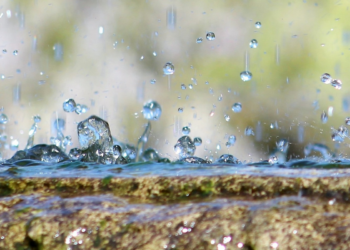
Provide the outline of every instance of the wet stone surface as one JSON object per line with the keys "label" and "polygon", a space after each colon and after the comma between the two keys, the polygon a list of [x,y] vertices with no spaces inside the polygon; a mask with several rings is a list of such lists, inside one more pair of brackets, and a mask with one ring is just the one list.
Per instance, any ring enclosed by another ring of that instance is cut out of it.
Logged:
{"label": "wet stone surface", "polygon": [[14,164],[0,165],[0,249],[274,249],[278,244],[278,249],[346,249],[348,245],[350,210],[349,202],[350,194],[350,168],[339,169],[344,165],[339,164],[337,169],[289,169],[269,166],[220,164],[179,164],[150,163],[122,165],[105,165],[93,163],[67,162],[52,164],[27,160],[22,160]]}

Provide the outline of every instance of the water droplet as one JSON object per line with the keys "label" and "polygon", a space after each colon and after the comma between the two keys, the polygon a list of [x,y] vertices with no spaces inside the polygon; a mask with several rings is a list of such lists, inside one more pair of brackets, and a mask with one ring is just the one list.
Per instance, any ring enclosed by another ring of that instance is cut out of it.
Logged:
{"label": "water droplet", "polygon": [[261,22],[256,22],[255,25],[256,28],[259,29],[260,29],[262,25]]}
{"label": "water droplet", "polygon": [[143,60],[144,58],[144,56],[142,56],[141,55],[140,60]]}
{"label": "water droplet", "polygon": [[232,111],[236,113],[238,113],[242,111],[242,104],[238,102],[236,103],[234,103],[232,107]]}
{"label": "water droplet", "polygon": [[199,137],[195,137],[193,141],[195,145],[196,146],[200,146],[202,143],[202,139]]}
{"label": "water droplet", "polygon": [[151,84],[155,84],[156,83],[156,79],[151,79],[150,82]]}
{"label": "water droplet", "polygon": [[19,141],[16,139],[15,139],[11,141],[10,145],[10,149],[13,151],[17,151],[19,146]]}
{"label": "water droplet", "polygon": [[247,126],[245,129],[244,134],[247,136],[254,135],[254,132],[252,127],[251,126]]}
{"label": "water droplet", "polygon": [[8,120],[8,117],[3,113],[1,113],[0,116],[0,124],[7,124]]}
{"label": "water droplet", "polygon": [[41,121],[41,117],[39,115],[35,115],[33,118],[34,122],[36,123],[40,123]]}
{"label": "water droplet", "polygon": [[196,148],[196,147],[189,136],[182,136],[181,139],[180,137],[174,147],[175,153],[179,155],[181,159],[182,158],[189,157],[194,155]]}
{"label": "water droplet", "polygon": [[288,141],[286,139],[283,139],[279,140],[277,143],[276,141],[276,145],[279,151],[283,152],[287,152],[289,145]]}
{"label": "water droplet", "polygon": [[174,66],[171,62],[167,62],[164,66],[163,69],[163,73],[166,75],[170,75],[174,74],[174,70],[175,72]]}
{"label": "water droplet", "polygon": [[152,56],[157,56],[157,54],[155,50],[152,54],[154,55]]}
{"label": "water droplet", "polygon": [[345,124],[350,126],[350,117],[347,117],[345,120]]}
{"label": "water droplet", "polygon": [[331,85],[337,89],[339,89],[340,90],[342,86],[342,82],[341,81],[337,79],[333,79],[331,83]]}
{"label": "water droplet", "polygon": [[209,85],[209,82],[207,81],[204,83],[207,85]]}
{"label": "water droplet", "polygon": [[75,113],[80,115],[86,113],[88,111],[88,107],[86,105],[76,104],[75,111]]}
{"label": "water droplet", "polygon": [[230,137],[229,135],[228,142],[231,143],[229,144],[233,146],[235,144],[236,140],[236,136],[235,135],[231,135]]}
{"label": "water droplet", "polygon": [[342,126],[340,126],[337,131],[340,136],[343,137],[343,138],[348,136],[348,129],[346,127]]}
{"label": "water droplet", "polygon": [[63,110],[66,112],[74,112],[76,108],[76,101],[75,103],[74,99],[67,99],[63,104]]}
{"label": "water droplet", "polygon": [[242,71],[240,74],[241,79],[244,81],[250,81],[252,78],[252,73],[248,71]]}
{"label": "water droplet", "polygon": [[230,116],[226,114],[225,113],[224,117],[227,122],[231,121],[230,120]]}
{"label": "water droplet", "polygon": [[153,162],[157,162],[159,160],[159,156],[157,151],[152,148],[149,148],[147,149],[143,152],[141,156],[141,160],[145,162],[149,161]]}
{"label": "water droplet", "polygon": [[249,45],[250,45],[250,48],[257,48],[258,46],[258,41],[256,39],[252,39]]}
{"label": "water droplet", "polygon": [[143,109],[143,114],[145,119],[150,120],[158,120],[160,117],[162,112],[161,107],[156,101],[151,100],[144,104]]}
{"label": "water droplet", "polygon": [[278,159],[277,156],[270,156],[268,162],[271,164],[277,164],[278,163]]}
{"label": "water droplet", "polygon": [[191,84],[189,84],[189,89],[193,89],[193,85]]}
{"label": "water droplet", "polygon": [[181,84],[181,89],[184,90],[186,89],[186,85],[185,84]]}
{"label": "water droplet", "polygon": [[14,50],[13,53],[13,55],[17,56],[18,54],[18,50]]}
{"label": "water droplet", "polygon": [[68,157],[73,160],[81,160],[83,158],[82,151],[80,149],[76,148],[72,148],[69,152]]}
{"label": "water droplet", "polygon": [[38,83],[38,85],[43,85],[47,82],[44,80],[39,80]]}
{"label": "water droplet", "polygon": [[218,96],[218,101],[222,101],[223,99],[223,97],[221,93],[219,97]]}
{"label": "water droplet", "polygon": [[215,39],[215,34],[212,32],[207,32],[206,37],[207,40],[211,41]]}
{"label": "water droplet", "polygon": [[325,83],[326,84],[330,84],[332,82],[332,78],[330,74],[326,73],[324,73],[320,78],[321,82]]}
{"label": "water droplet", "polygon": [[214,116],[215,112],[214,110],[211,110],[209,114],[209,116],[212,116],[210,117]]}
{"label": "water droplet", "polygon": [[4,74],[1,74],[0,77],[3,81],[5,78],[6,78]]}
{"label": "water droplet", "polygon": [[202,37],[199,37],[196,39],[196,43],[199,44],[203,42],[203,38]]}
{"label": "water droplet", "polygon": [[3,54],[6,54],[8,52],[6,51],[8,50],[4,49],[2,50]]}
{"label": "water droplet", "polygon": [[325,122],[326,124],[328,120],[328,116],[326,112],[324,110],[321,115],[321,122],[325,124]]}
{"label": "water droplet", "polygon": [[183,113],[183,108],[178,108],[178,112],[181,113]]}
{"label": "water droplet", "polygon": [[190,134],[191,131],[189,127],[187,126],[186,126],[182,128],[182,133],[183,135],[187,135]]}

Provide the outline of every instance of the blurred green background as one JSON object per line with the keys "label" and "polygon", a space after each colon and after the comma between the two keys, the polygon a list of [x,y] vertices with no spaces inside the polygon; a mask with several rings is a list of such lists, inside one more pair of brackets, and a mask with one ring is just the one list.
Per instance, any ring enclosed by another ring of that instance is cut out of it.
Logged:
{"label": "blurred green background", "polygon": [[[65,134],[73,137],[73,147],[78,147],[76,123],[95,113],[109,122],[112,134],[120,141],[135,143],[143,131],[143,126],[146,122],[141,113],[143,103],[151,99],[155,100],[161,104],[163,112],[159,121],[152,121],[152,131],[150,140],[147,146],[156,148],[161,155],[173,159],[177,158],[172,148],[180,136],[182,126],[191,125],[191,138],[198,136],[202,138],[203,144],[197,148],[196,157],[216,157],[228,152],[241,160],[265,160],[279,138],[287,138],[290,143],[289,157],[304,157],[303,148],[308,142],[320,142],[345,155],[348,151],[348,139],[342,144],[335,144],[331,139],[331,127],[337,128],[344,123],[350,109],[350,91],[347,83],[350,76],[348,68],[350,41],[349,1],[311,1],[307,0],[287,1],[268,0],[236,1],[162,1],[158,0],[136,1],[119,0],[115,1],[55,1],[29,0],[23,1],[1,1],[0,13],[0,48],[8,51],[0,55],[0,72],[3,76],[0,82],[0,103],[10,120],[1,130],[8,135],[1,148],[4,158],[11,157],[14,152],[8,149],[11,140],[19,140],[19,150],[25,147],[33,115],[39,114],[42,118],[34,143],[49,143],[50,137],[55,135],[51,125],[56,115],[66,120]],[[71,97],[77,102],[89,106],[87,114],[63,113],[62,102]],[[321,82],[319,77],[325,72],[342,81],[344,85],[340,91]],[[240,72],[245,69],[245,52],[249,53],[249,68],[254,78],[248,82],[240,80]],[[175,65],[175,74],[170,77],[172,88],[168,88],[168,76],[163,75],[162,67],[169,60]],[[333,114],[325,125],[320,118],[322,111],[327,111],[333,106]],[[228,149],[225,144],[229,135],[236,135],[237,143]],[[231,109],[234,102],[242,102],[243,109],[241,113],[234,113]],[[252,125],[256,136],[244,136],[244,128]],[[205,40],[207,31],[213,31],[217,38],[213,41]],[[248,42],[257,38],[259,48],[251,49]],[[263,26],[258,30],[254,24],[259,20]],[[203,43],[196,44],[197,37],[203,37]],[[186,84],[186,90],[181,90],[181,84]],[[230,120],[226,121],[223,115],[229,115]],[[17,57],[11,53],[18,49]],[[156,79],[156,84],[151,84],[151,79]],[[181,106],[183,113],[177,111]]]}

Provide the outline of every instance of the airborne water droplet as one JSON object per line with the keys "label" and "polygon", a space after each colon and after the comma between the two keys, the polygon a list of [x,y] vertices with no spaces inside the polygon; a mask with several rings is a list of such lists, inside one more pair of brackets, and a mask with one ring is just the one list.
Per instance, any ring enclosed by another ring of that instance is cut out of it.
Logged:
{"label": "airborne water droplet", "polygon": [[261,22],[256,22],[255,25],[256,28],[259,29],[260,29],[262,25]]}
{"label": "airborne water droplet", "polygon": [[345,124],[349,126],[350,124],[350,117],[347,117],[345,120]]}
{"label": "airborne water droplet", "polygon": [[247,136],[254,135],[254,132],[252,127],[251,126],[247,126],[244,132],[245,135]]}
{"label": "airborne water droplet", "polygon": [[326,73],[324,73],[320,78],[321,82],[325,83],[326,84],[330,84],[332,82],[332,78],[330,74]]}
{"label": "airborne water droplet", "polygon": [[181,84],[181,89],[184,90],[186,89],[186,85],[185,84]]}
{"label": "airborne water droplet", "polygon": [[76,108],[76,101],[75,103],[74,99],[67,99],[63,104],[63,110],[66,112],[74,112]]}
{"label": "airborne water droplet", "polygon": [[236,136],[235,135],[231,135],[230,137],[229,135],[228,142],[231,144],[229,145],[234,145],[236,141]]}
{"label": "airborne water droplet", "polygon": [[225,113],[224,117],[227,122],[231,121],[230,120],[230,116],[226,114]]}
{"label": "airborne water droplet", "polygon": [[182,133],[183,135],[187,135],[190,134],[191,131],[189,127],[187,126],[186,126],[182,128]]}
{"label": "airborne water droplet", "polygon": [[199,44],[203,42],[203,38],[202,37],[199,37],[196,39],[196,43]]}
{"label": "airborne water droplet", "polygon": [[331,85],[337,89],[339,89],[339,91],[342,87],[342,82],[341,81],[337,79],[333,79],[331,83]]}
{"label": "airborne water droplet", "polygon": [[321,122],[325,124],[325,122],[326,124],[328,120],[328,116],[326,112],[324,110],[321,115]]}
{"label": "airborne water droplet", "polygon": [[252,78],[252,73],[248,71],[242,71],[240,74],[241,79],[244,81],[250,81]]}
{"label": "airborne water droplet", "polygon": [[13,53],[13,55],[17,56],[18,54],[18,50],[14,50]]}
{"label": "airborne water droplet", "polygon": [[195,137],[193,141],[195,145],[196,146],[200,146],[202,143],[202,139],[198,137]]}
{"label": "airborne water droplet", "polygon": [[0,116],[0,124],[6,124],[8,122],[8,118],[7,115],[6,115],[3,113],[1,113]]}
{"label": "airborne water droplet", "polygon": [[174,66],[171,62],[167,62],[164,66],[163,69],[163,73],[166,75],[170,75],[174,74],[174,70],[175,72]]}
{"label": "airborne water droplet", "polygon": [[156,101],[153,101],[151,100],[144,104],[143,109],[143,115],[145,119],[152,120],[158,120],[160,117],[162,112],[161,107]]}
{"label": "airborne water droplet", "polygon": [[234,103],[232,107],[232,111],[236,113],[243,111],[242,110],[242,104],[238,102],[236,103]]}
{"label": "airborne water droplet", "polygon": [[155,84],[156,83],[156,79],[151,79],[150,82],[151,84]]}
{"label": "airborne water droplet", "polygon": [[256,39],[252,39],[249,45],[250,45],[250,48],[257,48],[258,46],[258,41]]}
{"label": "airborne water droplet", "polygon": [[207,40],[211,41],[215,39],[215,34],[212,32],[207,32],[206,37]]}

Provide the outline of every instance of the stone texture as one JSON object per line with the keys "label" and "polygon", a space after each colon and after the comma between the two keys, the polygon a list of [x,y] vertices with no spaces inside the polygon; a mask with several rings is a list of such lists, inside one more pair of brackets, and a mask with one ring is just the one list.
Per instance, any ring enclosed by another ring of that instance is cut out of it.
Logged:
{"label": "stone texture", "polygon": [[94,178],[0,178],[0,249],[192,249],[218,249],[218,244],[228,249],[238,249],[237,244],[243,243],[245,249],[273,249],[270,244],[278,244],[278,249],[350,249],[350,207],[347,202],[349,195],[349,177],[294,178],[242,175],[225,175],[227,176],[167,177],[159,177],[120,178],[108,176],[102,179]]}

